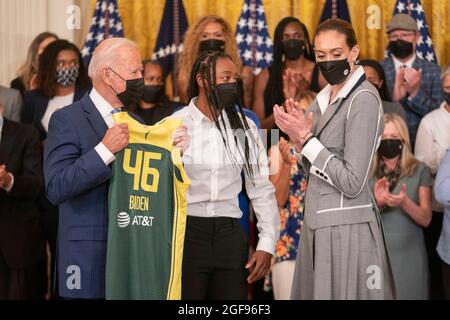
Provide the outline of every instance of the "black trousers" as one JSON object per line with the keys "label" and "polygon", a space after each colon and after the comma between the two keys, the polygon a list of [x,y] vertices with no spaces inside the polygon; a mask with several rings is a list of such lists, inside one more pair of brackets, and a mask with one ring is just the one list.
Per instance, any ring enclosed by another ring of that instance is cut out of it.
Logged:
{"label": "black trousers", "polygon": [[443,261],[442,262],[442,269],[443,287],[444,295],[446,300],[450,300],[450,265],[449,265]]}
{"label": "black trousers", "polygon": [[14,269],[9,267],[2,254],[0,252],[0,300],[36,300],[41,298],[40,289],[40,283],[39,264],[37,264],[20,269]]}
{"label": "black trousers", "polygon": [[444,299],[444,295],[442,283],[442,267],[441,260],[436,250],[442,228],[443,216],[443,212],[433,212],[431,222],[427,229],[426,227],[424,230],[425,241],[427,252],[429,269],[430,273],[430,300],[440,300]]}
{"label": "black trousers", "polygon": [[248,288],[246,280],[249,272],[244,268],[248,258],[248,241],[245,232],[237,219],[223,217],[211,218],[203,218],[188,216],[184,246],[182,281],[182,299],[191,300],[203,300],[207,299],[228,300],[234,299],[246,301]]}

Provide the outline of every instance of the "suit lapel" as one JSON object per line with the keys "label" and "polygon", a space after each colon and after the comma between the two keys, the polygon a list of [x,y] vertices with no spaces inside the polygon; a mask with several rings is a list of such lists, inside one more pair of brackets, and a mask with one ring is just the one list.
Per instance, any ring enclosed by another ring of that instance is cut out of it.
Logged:
{"label": "suit lapel", "polygon": [[314,134],[315,136],[319,136],[321,132],[328,123],[333,117],[336,113],[340,106],[343,99],[344,98],[339,98],[336,102],[329,106],[325,112],[319,119],[316,126],[315,127]]}
{"label": "suit lapel", "polygon": [[87,118],[90,124],[100,139],[102,139],[104,136],[108,128],[105,121],[100,113],[97,109],[92,101],[89,96],[90,95],[85,95],[81,101],[83,106],[84,111],[87,113]]}
{"label": "suit lapel", "polygon": [[16,136],[17,136],[14,131],[14,125],[9,121],[5,119],[4,118],[4,123],[3,125],[0,143],[0,165],[5,164],[9,161],[8,160],[13,148]]}

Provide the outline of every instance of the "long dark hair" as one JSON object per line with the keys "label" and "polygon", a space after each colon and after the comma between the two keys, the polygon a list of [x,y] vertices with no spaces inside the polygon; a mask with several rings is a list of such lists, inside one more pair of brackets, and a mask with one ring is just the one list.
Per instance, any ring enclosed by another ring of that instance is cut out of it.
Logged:
{"label": "long dark hair", "polygon": [[43,93],[47,97],[51,99],[56,95],[57,84],[56,79],[57,58],[60,52],[64,50],[69,50],[75,52],[78,58],[79,66],[79,75],[76,81],[76,87],[83,89],[87,89],[91,84],[91,82],[86,69],[79,49],[73,44],[66,40],[56,40],[47,46],[39,58],[39,66],[37,76],[38,85],[37,89]]}
{"label": "long dark hair", "polygon": [[265,115],[269,116],[273,111],[272,107],[276,104],[280,104],[284,102],[283,85],[282,74],[283,76],[283,33],[288,24],[293,23],[298,24],[303,31],[306,45],[305,58],[314,61],[309,34],[307,28],[301,21],[294,17],[284,17],[278,24],[275,30],[274,36],[273,57],[273,62],[269,70],[269,79],[264,92]]}
{"label": "long dark hair", "polygon": [[390,94],[387,87],[386,77],[383,69],[381,65],[381,64],[374,60],[366,59],[361,59],[358,64],[362,66],[367,66],[373,68],[377,73],[379,77],[383,82],[381,88],[377,88],[379,92],[380,96],[383,101],[392,101]]}
{"label": "long dark hair", "polygon": [[[250,161],[250,155],[249,138],[254,146],[257,142],[251,132],[243,110],[242,95],[239,91],[235,106],[221,106],[219,97],[216,90],[216,70],[217,60],[225,58],[234,62],[230,56],[221,52],[206,51],[198,57],[193,66],[191,71],[188,91],[189,99],[190,100],[199,95],[199,87],[197,81],[197,75],[200,75],[203,86],[205,89],[209,108],[216,126],[221,134],[223,142],[230,157],[235,160],[235,157],[230,148],[225,137],[224,131],[230,126],[234,133],[238,130],[245,133],[244,139],[239,139],[239,143],[244,149],[243,159],[245,159],[245,163],[244,168],[252,183],[254,182],[253,177],[253,170]],[[229,126],[226,125],[224,117],[218,117],[223,110],[225,112],[229,121]],[[235,134],[234,139],[236,143],[238,139]],[[258,160],[257,153],[255,159]]]}

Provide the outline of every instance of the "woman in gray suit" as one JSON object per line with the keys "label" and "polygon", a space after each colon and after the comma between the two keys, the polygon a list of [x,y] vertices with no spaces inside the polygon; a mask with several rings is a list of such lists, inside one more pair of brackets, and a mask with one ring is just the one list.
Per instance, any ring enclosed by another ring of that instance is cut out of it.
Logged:
{"label": "woman in gray suit", "polygon": [[304,219],[292,290],[292,299],[394,299],[395,289],[380,220],[380,216],[368,184],[370,165],[383,133],[383,111],[378,91],[365,77],[363,68],[354,64],[360,53],[355,34],[350,24],[340,19],[329,19],[319,25],[314,39],[316,60],[320,71],[329,84],[319,93],[306,116],[296,108],[293,100],[286,101],[286,110],[274,105],[274,115],[278,127],[290,136],[295,145],[293,151],[308,178]]}

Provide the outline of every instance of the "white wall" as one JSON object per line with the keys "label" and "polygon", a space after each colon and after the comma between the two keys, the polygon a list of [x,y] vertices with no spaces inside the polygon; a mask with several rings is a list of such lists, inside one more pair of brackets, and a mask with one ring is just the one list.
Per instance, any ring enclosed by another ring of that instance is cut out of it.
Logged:
{"label": "white wall", "polygon": [[[90,0],[0,0],[0,84],[9,87],[10,81],[16,77],[17,69],[24,63],[29,45],[36,35],[44,31],[48,31],[56,33],[61,38],[66,39],[80,46],[82,45],[87,30],[91,19]],[[80,29],[71,29],[67,27],[67,21],[70,20],[70,13],[67,13],[68,7],[75,4],[80,7]]]}

